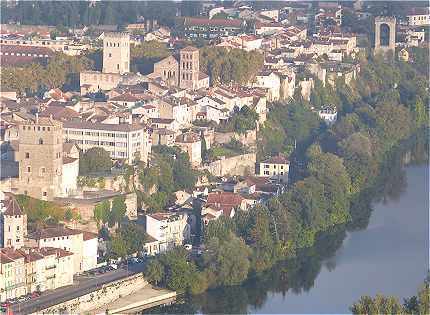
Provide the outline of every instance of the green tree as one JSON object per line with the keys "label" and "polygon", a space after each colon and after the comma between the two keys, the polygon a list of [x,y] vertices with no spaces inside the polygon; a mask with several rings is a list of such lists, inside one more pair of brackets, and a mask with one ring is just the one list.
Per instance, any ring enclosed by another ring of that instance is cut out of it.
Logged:
{"label": "green tree", "polygon": [[123,196],[117,196],[113,199],[111,211],[109,217],[109,226],[113,226],[117,222],[119,226],[121,223],[125,215],[127,208],[126,204],[125,203],[125,197]]}
{"label": "green tree", "polygon": [[110,214],[110,205],[109,201],[106,200],[102,202],[95,205],[93,212],[93,213],[94,218],[99,226],[100,222],[104,224],[108,222]]}
{"label": "green tree", "polygon": [[236,285],[242,283],[247,277],[250,266],[249,257],[251,253],[249,248],[242,239],[239,238],[232,233],[230,233],[227,238],[228,239],[223,240],[215,237],[209,240],[207,244],[207,250],[203,256],[206,268],[215,276],[216,285]]}
{"label": "green tree", "polygon": [[80,174],[85,175],[89,173],[96,172],[105,172],[110,171],[112,165],[112,161],[108,152],[102,148],[98,147],[94,147],[85,152],[81,154],[79,162],[79,170]]}
{"label": "green tree", "polygon": [[157,285],[161,282],[165,275],[164,274],[164,267],[160,262],[159,260],[155,259],[156,260],[151,260],[146,266],[144,271],[145,277],[148,281]]}
{"label": "green tree", "polygon": [[111,255],[113,255],[115,257],[125,257],[127,254],[127,248],[126,243],[122,237],[120,236],[122,235],[117,235],[113,237],[111,241]]}

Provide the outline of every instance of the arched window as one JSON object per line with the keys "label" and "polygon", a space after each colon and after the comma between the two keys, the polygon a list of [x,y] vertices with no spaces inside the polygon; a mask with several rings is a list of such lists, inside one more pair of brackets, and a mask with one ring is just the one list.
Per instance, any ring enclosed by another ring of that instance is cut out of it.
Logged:
{"label": "arched window", "polygon": [[380,27],[380,45],[383,46],[389,46],[390,40],[390,27],[386,24],[381,24]]}
{"label": "arched window", "polygon": [[43,145],[43,139],[41,137],[39,140],[39,144],[42,145]]}

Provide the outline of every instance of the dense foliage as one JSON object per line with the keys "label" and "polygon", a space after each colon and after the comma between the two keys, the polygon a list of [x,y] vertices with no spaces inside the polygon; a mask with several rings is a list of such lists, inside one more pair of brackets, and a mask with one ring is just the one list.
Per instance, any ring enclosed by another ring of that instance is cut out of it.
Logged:
{"label": "dense foliage", "polygon": [[109,154],[105,149],[99,147],[95,147],[90,149],[85,152],[80,152],[79,167],[79,173],[82,175],[86,175],[90,173],[105,172],[110,172],[112,165],[112,161]]}
{"label": "dense foliage", "polygon": [[20,67],[5,67],[2,69],[1,84],[2,86],[16,91],[23,96],[27,93],[31,95],[54,88],[60,87],[67,90],[71,89],[75,89],[79,87],[79,72],[92,68],[92,61],[86,57],[80,56],[68,56],[62,53],[58,53],[46,63],[40,63],[36,62]]}
{"label": "dense foliage", "polygon": [[246,105],[239,109],[235,108],[233,113],[230,118],[226,121],[219,124],[216,128],[217,130],[225,132],[230,132],[234,131],[240,134],[244,133],[247,131],[256,129],[259,116],[254,109],[252,109]]}
{"label": "dense foliage", "polygon": [[57,223],[61,221],[69,221],[73,219],[78,219],[78,214],[70,209],[61,206],[53,202],[36,199],[25,195],[17,195],[16,198],[18,203],[22,209],[27,215],[28,222],[32,225],[38,226],[40,227],[47,223]]}
{"label": "dense foliage", "polygon": [[37,1],[26,1],[22,2],[18,2],[16,6],[12,6],[5,2],[2,2],[1,11],[1,22],[6,23],[13,21],[21,24],[40,25],[49,25],[53,26],[62,25],[72,27],[83,25],[122,25],[130,23],[136,23],[142,15],[145,19],[156,19],[161,24],[170,26],[174,26],[175,18],[179,12],[182,16],[198,15],[201,9],[201,3],[192,1],[186,1],[178,3],[173,1],[130,1],[104,2],[70,1],[47,2]]}
{"label": "dense foliage", "polygon": [[149,239],[142,225],[132,222],[127,222],[119,227],[116,232],[116,233],[112,238],[110,244],[110,252],[111,256],[116,257],[124,257],[128,255],[134,254],[139,251],[143,248],[143,244]]}
{"label": "dense foliage", "polygon": [[351,306],[351,310],[353,314],[420,314],[422,315],[430,313],[430,293],[429,280],[426,280],[419,289],[417,295],[405,299],[403,305],[402,305],[397,297],[391,296],[386,296],[378,294],[373,298],[369,296],[362,296],[359,301],[358,301]]}
{"label": "dense foliage", "polygon": [[108,224],[109,227],[113,227],[116,224],[121,225],[125,217],[127,207],[125,203],[125,196],[117,196],[113,198],[112,204],[107,200],[103,201],[100,203],[96,204],[93,210],[93,216],[98,226]]}
{"label": "dense foliage", "polygon": [[241,49],[233,49],[229,50],[223,47],[206,46],[200,50],[200,70],[203,72],[208,74],[212,81],[212,83],[229,83],[233,82],[240,83],[246,83],[253,80],[256,74],[262,69],[264,61],[263,55],[255,51],[247,52]]}
{"label": "dense foliage", "polygon": [[137,45],[131,46],[130,56],[131,60],[131,72],[139,72],[142,74],[147,74],[153,72],[153,64],[163,59],[171,54],[167,48],[166,44],[155,41],[150,41]]}
{"label": "dense foliage", "polygon": [[[153,164],[148,168],[142,169],[139,175],[139,180],[145,191],[144,201],[149,211],[154,212],[163,210],[166,206],[174,201],[173,191],[183,190],[192,191],[197,180],[197,173],[191,167],[189,160],[188,154],[183,152],[178,147],[158,146],[153,148],[153,155],[154,153]],[[150,194],[151,190],[155,193]]]}

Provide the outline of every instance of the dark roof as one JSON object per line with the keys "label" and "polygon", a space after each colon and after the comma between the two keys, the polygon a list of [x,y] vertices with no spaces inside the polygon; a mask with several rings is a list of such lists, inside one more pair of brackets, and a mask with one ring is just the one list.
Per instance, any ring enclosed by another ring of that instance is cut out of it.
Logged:
{"label": "dark roof", "polygon": [[42,112],[41,112],[39,116],[44,117],[49,117],[52,115],[53,118],[57,120],[66,120],[75,118],[79,117],[79,113],[69,108],[61,106],[51,105],[47,108]]}
{"label": "dark roof", "polygon": [[128,102],[136,102],[140,100],[138,99],[140,98],[136,97],[130,93],[126,93],[119,95],[110,99],[109,100],[109,101]]}
{"label": "dark roof", "polygon": [[74,230],[66,227],[61,226],[57,226],[55,227],[50,227],[43,229],[37,231],[28,235],[28,238],[38,240],[47,238],[58,237],[82,234],[82,231],[78,230]]}
{"label": "dark roof", "polygon": [[262,162],[262,163],[275,164],[288,164],[289,162],[285,155],[281,154],[276,155],[278,156],[274,156]]}
{"label": "dark roof", "polygon": [[9,198],[6,202],[4,215],[11,216],[20,215],[24,215],[24,213],[18,203],[14,197],[9,197]]}

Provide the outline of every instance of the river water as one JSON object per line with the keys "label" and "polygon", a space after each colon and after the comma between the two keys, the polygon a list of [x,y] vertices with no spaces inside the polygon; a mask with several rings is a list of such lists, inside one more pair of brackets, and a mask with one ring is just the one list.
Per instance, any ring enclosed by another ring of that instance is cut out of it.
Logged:
{"label": "river water", "polygon": [[417,289],[424,279],[429,266],[429,178],[428,165],[406,167],[406,187],[397,200],[389,200],[375,204],[367,229],[360,231],[348,233],[340,249],[336,252],[335,256],[325,261],[312,287],[309,291],[296,294],[288,291],[286,295],[279,293],[269,293],[264,304],[258,307],[248,306],[248,313],[345,313],[353,302],[359,299],[361,295],[374,295],[378,293],[397,296],[401,298],[416,294]]}

